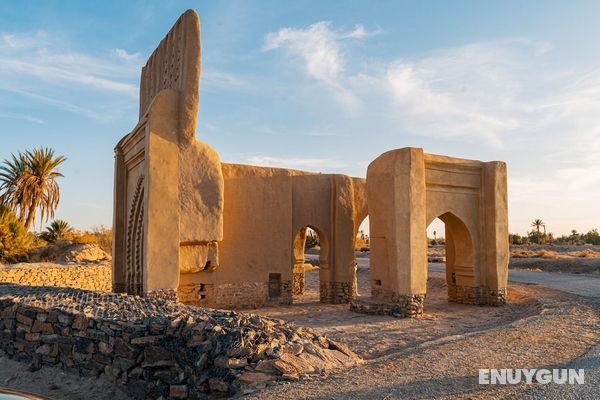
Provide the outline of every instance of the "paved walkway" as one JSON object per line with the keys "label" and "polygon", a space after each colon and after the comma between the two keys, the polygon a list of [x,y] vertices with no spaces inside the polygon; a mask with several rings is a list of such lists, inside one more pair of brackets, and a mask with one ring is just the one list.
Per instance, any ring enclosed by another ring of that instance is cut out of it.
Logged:
{"label": "paved walkway", "polygon": [[[509,270],[509,281],[538,284],[542,286],[563,291],[582,296],[596,298],[600,298],[600,275],[593,275],[573,274],[561,273],[539,272],[515,270]],[[429,270],[433,272],[444,272],[445,269],[443,264],[429,264]]]}

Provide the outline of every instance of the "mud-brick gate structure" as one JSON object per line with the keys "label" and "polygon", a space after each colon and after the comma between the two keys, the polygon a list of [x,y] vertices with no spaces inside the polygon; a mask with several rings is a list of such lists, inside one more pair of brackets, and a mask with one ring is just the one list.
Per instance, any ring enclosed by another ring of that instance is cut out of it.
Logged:
{"label": "mud-brick gate structure", "polygon": [[303,246],[307,226],[319,232],[322,246],[320,277],[321,302],[348,303],[353,295],[354,269],[354,244],[358,227],[366,212],[366,180],[338,174],[320,174],[294,170],[221,163],[217,151],[196,139],[201,61],[200,54],[200,22],[197,14],[190,10],[183,14],[149,58],[141,73],[139,122],[136,127],[119,142],[115,150],[115,175],[113,259],[113,291],[174,298],[187,303],[212,307],[242,308],[277,303],[291,304],[294,295],[303,292],[304,269],[299,264],[298,248]]}
{"label": "mud-brick gate structure", "polygon": [[440,218],[446,225],[446,274],[449,301],[483,305],[500,305],[505,303],[509,255],[507,217],[507,184],[506,165],[502,162],[483,162],[429,154],[418,148],[404,148],[384,153],[369,165],[367,175],[367,190],[371,240],[371,282],[372,298],[367,301],[353,303],[353,309],[402,316],[422,315],[426,292],[428,270],[426,229],[435,218]]}

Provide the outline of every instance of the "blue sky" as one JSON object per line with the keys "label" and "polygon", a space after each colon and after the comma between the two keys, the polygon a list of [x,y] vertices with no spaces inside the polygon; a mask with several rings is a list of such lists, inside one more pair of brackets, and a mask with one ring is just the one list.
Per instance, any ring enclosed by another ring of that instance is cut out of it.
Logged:
{"label": "blue sky", "polygon": [[36,146],[50,146],[68,157],[61,182],[62,200],[56,215],[82,229],[101,224],[112,225],[113,147],[137,122],[139,69],[181,13],[190,7],[198,11],[202,22],[202,74],[198,138],[216,148],[223,161],[288,167],[365,176],[368,163],[386,150],[408,146],[423,147],[427,152],[485,160],[505,160],[509,165],[510,232],[525,233],[532,219],[541,217],[555,234],[600,228],[600,48],[596,41],[600,3],[592,1],[324,1],[114,1],[92,2],[68,1],[0,1],[0,160],[14,152]]}

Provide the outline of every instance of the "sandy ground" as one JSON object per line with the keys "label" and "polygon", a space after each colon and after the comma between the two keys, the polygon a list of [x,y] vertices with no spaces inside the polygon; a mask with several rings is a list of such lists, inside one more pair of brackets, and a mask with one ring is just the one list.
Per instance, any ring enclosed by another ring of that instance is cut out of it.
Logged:
{"label": "sandy ground", "polygon": [[[477,384],[477,368],[529,368],[565,365],[585,353],[600,341],[600,305],[588,302],[576,296],[533,285],[511,285],[509,292],[510,305],[498,308],[461,305],[447,302],[443,273],[432,273],[423,319],[400,319],[362,315],[350,312],[347,305],[327,305],[318,303],[318,270],[307,272],[307,291],[289,307],[263,308],[253,312],[293,321],[300,325],[310,326],[332,338],[343,341],[368,361],[363,365],[329,375],[290,383],[279,383],[249,396],[255,399],[406,399],[471,399],[520,398],[527,388],[522,385],[509,387],[481,386]],[[55,399],[101,399],[124,400],[129,397],[107,380],[83,378],[48,367],[29,373],[27,365],[0,356],[0,385],[42,394]],[[359,292],[366,295],[368,291],[368,268],[359,267]]]}
{"label": "sandy ground", "polygon": [[[526,292],[528,296],[538,299],[541,305],[541,312],[495,328],[442,337],[400,350],[381,357],[371,359],[364,365],[317,379],[275,385],[249,398],[257,399],[403,399],[517,399],[533,389],[528,385],[505,386],[478,385],[478,368],[547,368],[562,367],[583,355],[600,342],[600,304],[590,303],[576,296],[536,286],[512,285],[509,290]],[[580,388],[567,388],[567,398],[589,398],[568,391]],[[544,389],[537,386],[537,395],[526,397],[544,399]],[[421,320],[408,320],[407,324],[422,324]],[[429,334],[423,329],[412,334]],[[377,340],[369,339],[369,343],[376,344]],[[472,307],[475,313],[478,307]]]}
{"label": "sandy ground", "polygon": [[35,372],[29,372],[28,364],[23,363],[0,356],[0,386],[24,391],[46,396],[52,399],[60,400],[64,399],[73,400],[129,400],[128,396],[112,382],[101,378],[87,378],[64,372],[57,368],[45,367]]}
{"label": "sandy ground", "polygon": [[[426,299],[424,317],[417,319],[399,319],[390,317],[366,315],[352,312],[346,304],[336,305],[319,303],[318,282],[318,270],[306,271],[305,294],[295,297],[293,306],[257,309],[250,312],[291,321],[299,325],[313,327],[316,332],[346,343],[363,358],[372,359],[401,351],[429,341],[444,337],[489,329],[508,324],[516,320],[538,314],[541,310],[541,303],[525,294],[521,286],[509,291],[509,304],[505,307],[482,307],[465,305],[447,302],[445,275],[433,272],[428,282],[428,294]],[[370,292],[368,268],[359,267],[358,272],[359,293],[366,295]]]}

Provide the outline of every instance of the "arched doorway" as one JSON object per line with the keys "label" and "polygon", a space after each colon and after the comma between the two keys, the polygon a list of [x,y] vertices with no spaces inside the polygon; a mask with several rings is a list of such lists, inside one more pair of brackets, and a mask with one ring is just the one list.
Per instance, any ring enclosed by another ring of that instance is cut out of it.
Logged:
{"label": "arched doorway", "polygon": [[[436,232],[434,236],[433,240],[428,240],[429,246],[429,260],[431,261],[440,256],[439,249],[440,244],[444,243],[445,252],[446,280],[448,288],[448,300],[454,302],[477,304],[476,292],[477,284],[476,273],[474,265],[474,255],[472,238],[468,228],[460,218],[450,212],[446,212],[435,219],[430,223],[428,230],[428,238],[431,239],[432,232]],[[444,235],[440,236],[441,227],[439,223],[443,223]]]}
{"label": "arched doorway", "polygon": [[326,236],[318,229],[312,226],[307,225],[299,229],[294,236],[293,243],[293,257],[292,274],[293,278],[292,285],[292,296],[293,300],[300,300],[309,302],[320,300],[320,289],[321,275],[322,271],[328,271],[328,254],[329,250]]}
{"label": "arched doorway", "polygon": [[353,291],[354,297],[362,295],[366,295],[370,294],[370,242],[369,219],[366,215],[358,225],[358,229],[355,235],[354,253],[355,255],[355,270],[353,276]]}

